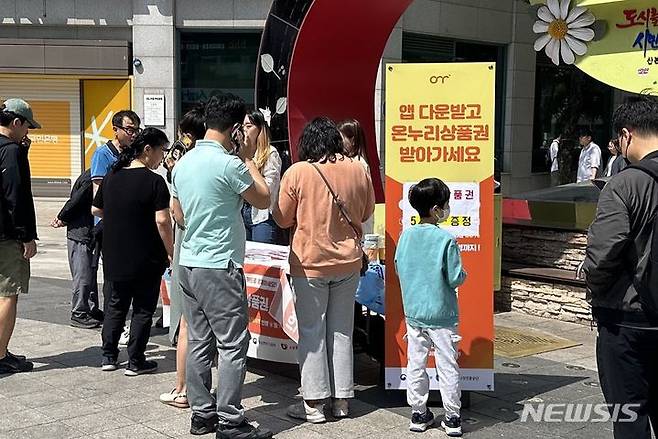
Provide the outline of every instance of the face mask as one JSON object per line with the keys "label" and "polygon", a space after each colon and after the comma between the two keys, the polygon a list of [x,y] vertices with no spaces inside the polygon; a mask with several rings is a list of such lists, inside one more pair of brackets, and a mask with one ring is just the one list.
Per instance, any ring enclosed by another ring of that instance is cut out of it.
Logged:
{"label": "face mask", "polygon": [[441,216],[440,214],[437,218],[437,224],[445,221],[449,218],[450,214],[450,206],[448,206],[444,209],[439,209],[441,212]]}

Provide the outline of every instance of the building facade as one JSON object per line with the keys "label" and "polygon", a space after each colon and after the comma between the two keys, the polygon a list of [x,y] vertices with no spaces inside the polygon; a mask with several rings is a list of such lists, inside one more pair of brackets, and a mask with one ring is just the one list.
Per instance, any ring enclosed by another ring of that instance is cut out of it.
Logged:
{"label": "building facade", "polygon": [[[111,113],[130,106],[143,118],[143,125],[162,127],[171,139],[175,135],[177,118],[196,103],[220,92],[233,92],[252,104],[260,38],[272,0],[51,0],[25,2],[2,1],[0,32],[0,97],[21,96],[34,104],[35,112],[45,129],[35,133],[31,157],[37,195],[65,195],[78,174],[87,166],[95,148],[111,137]],[[535,54],[530,6],[523,0],[415,0],[394,28],[382,58],[380,73],[388,62],[496,62],[496,173],[505,194],[513,194],[549,186],[544,146],[558,134],[555,121],[556,101],[570,91],[569,84],[582,74],[573,67],[553,67],[542,54]],[[582,78],[587,85],[586,92],[592,111],[583,114],[582,124],[594,129],[596,143],[607,145],[611,111],[622,94],[589,78]],[[376,121],[382,124],[384,108],[382,93],[385,87],[380,75],[376,87]],[[386,146],[380,143],[381,158]]]}

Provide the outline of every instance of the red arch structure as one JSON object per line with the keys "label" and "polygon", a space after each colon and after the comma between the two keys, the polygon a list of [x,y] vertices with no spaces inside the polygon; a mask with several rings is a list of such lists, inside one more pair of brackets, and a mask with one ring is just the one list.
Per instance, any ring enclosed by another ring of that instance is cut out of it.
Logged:
{"label": "red arch structure", "polygon": [[380,59],[392,29],[413,0],[315,0],[311,6],[303,21],[297,37],[290,65],[288,87],[288,121],[291,156],[297,158],[296,143],[306,123],[317,116],[327,116],[337,121],[348,118],[354,118],[360,121],[365,131],[367,144],[367,157],[369,161],[377,202],[383,202],[384,196],[375,132],[374,94]]}

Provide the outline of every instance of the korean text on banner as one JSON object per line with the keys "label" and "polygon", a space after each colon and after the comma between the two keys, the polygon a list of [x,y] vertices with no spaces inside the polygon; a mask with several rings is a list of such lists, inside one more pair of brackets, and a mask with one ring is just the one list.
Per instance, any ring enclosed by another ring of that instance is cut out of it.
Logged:
{"label": "korean text on banner", "polygon": [[289,247],[247,241],[244,267],[249,317],[249,324],[248,328],[251,335],[251,339],[248,350],[249,357],[286,363],[297,363],[297,342],[298,338],[297,323],[292,289],[287,277],[289,269],[288,262]]}

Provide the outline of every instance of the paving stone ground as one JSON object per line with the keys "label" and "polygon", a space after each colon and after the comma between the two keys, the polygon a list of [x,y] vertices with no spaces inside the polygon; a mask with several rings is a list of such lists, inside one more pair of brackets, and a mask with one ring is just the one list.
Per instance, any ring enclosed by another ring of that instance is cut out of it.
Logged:
{"label": "paving stone ground", "polygon": [[[98,330],[83,330],[70,327],[70,276],[66,259],[65,231],[49,229],[48,225],[64,200],[43,199],[37,201],[40,240],[39,255],[33,260],[30,293],[19,299],[19,317],[10,348],[13,352],[24,354],[36,363],[32,373],[0,376],[0,438],[189,438],[189,411],[168,407],[158,401],[159,394],[171,390],[175,377],[175,351],[169,344],[165,332],[155,327],[148,348],[148,356],[158,361],[160,370],[156,374],[126,378],[121,370],[110,373],[100,371],[100,334]],[[522,403],[604,403],[598,383],[594,353],[595,333],[587,327],[513,313],[496,314],[496,324],[512,327],[533,328],[581,342],[581,346],[519,359],[496,358],[495,392],[471,392],[469,408],[463,411],[465,438],[612,438],[611,423],[565,423],[521,422]],[[379,365],[363,354],[356,357],[357,393],[351,407],[351,418],[321,425],[303,424],[285,416],[285,408],[298,398],[298,374],[294,366],[250,360],[244,390],[244,406],[250,419],[274,431],[279,439],[350,438],[445,438],[441,430],[433,429],[422,435],[408,431],[408,408],[402,391],[384,391],[379,382]],[[434,414],[443,413],[439,403],[435,403]],[[122,351],[120,361],[128,359]]]}

